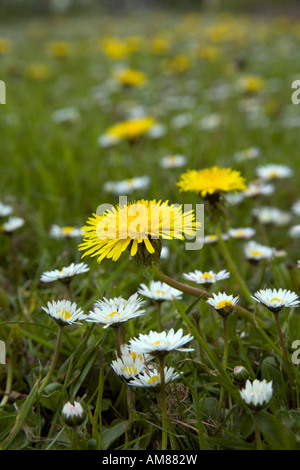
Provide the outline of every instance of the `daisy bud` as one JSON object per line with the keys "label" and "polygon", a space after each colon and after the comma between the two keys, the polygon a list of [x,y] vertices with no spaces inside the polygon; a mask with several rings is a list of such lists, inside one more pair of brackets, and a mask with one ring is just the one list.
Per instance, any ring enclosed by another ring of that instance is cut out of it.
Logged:
{"label": "daisy bud", "polygon": [[67,402],[63,407],[62,412],[62,416],[63,420],[67,425],[71,427],[75,427],[81,425],[83,422],[85,418],[85,413],[80,403],[75,401],[74,400],[73,405],[71,402]]}
{"label": "daisy bud", "polygon": [[246,382],[247,379],[248,381],[249,375],[250,375],[248,370],[243,366],[236,366],[233,371],[233,375],[235,380],[238,382],[242,383]]}

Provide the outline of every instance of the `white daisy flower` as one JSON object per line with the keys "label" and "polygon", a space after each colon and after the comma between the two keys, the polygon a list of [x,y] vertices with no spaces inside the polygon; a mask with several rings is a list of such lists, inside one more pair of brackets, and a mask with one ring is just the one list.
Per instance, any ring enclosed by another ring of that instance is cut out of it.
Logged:
{"label": "white daisy flower", "polygon": [[256,169],[256,173],[259,178],[263,180],[268,180],[286,178],[291,177],[294,173],[292,169],[288,166],[281,164],[267,164],[269,165],[260,166]]}
{"label": "white daisy flower", "polygon": [[261,152],[260,148],[255,146],[251,146],[253,147],[250,147],[241,151],[236,152],[233,157],[235,160],[235,161],[239,162],[246,161],[258,158]]}
{"label": "white daisy flower", "polygon": [[245,388],[240,391],[240,395],[247,405],[254,408],[261,409],[268,404],[272,397],[273,393],[272,381],[268,383],[264,378],[263,382],[256,379],[251,383],[251,380],[247,380]]}
{"label": "white daisy flower", "polygon": [[220,281],[226,279],[230,277],[230,273],[225,270],[219,271],[221,272],[216,273],[212,271],[207,272],[203,272],[198,270],[193,271],[195,272],[185,273],[184,272],[183,276],[186,280],[197,283],[198,284],[212,284],[218,281]]}
{"label": "white daisy flower", "polygon": [[4,223],[0,226],[0,231],[7,233],[11,233],[20,228],[25,224],[24,219],[20,217],[14,217],[12,216]]}
{"label": "white daisy flower", "polygon": [[256,230],[252,228],[248,227],[244,228],[229,229],[228,233],[231,238],[242,239],[248,239],[252,237],[256,234]]}
{"label": "white daisy flower", "polygon": [[56,269],[51,271],[47,271],[43,273],[40,279],[43,282],[53,282],[57,280],[68,280],[76,275],[84,273],[88,271],[89,271],[89,267],[84,263],[82,262],[78,264],[72,263],[67,267],[64,267],[60,270]]}
{"label": "white daisy flower", "polygon": [[294,225],[296,226],[292,226],[289,231],[289,235],[293,238],[300,238],[300,225]]}
{"label": "white daisy flower", "polygon": [[[131,380],[128,384],[136,387],[155,388],[159,389],[161,382],[161,377],[160,372],[156,369],[151,369],[145,371],[141,374]],[[167,385],[169,383],[180,377],[178,373],[175,372],[173,367],[168,368],[164,367],[165,384]]]}
{"label": "white daisy flower", "polygon": [[122,139],[117,136],[115,136],[111,134],[103,134],[99,136],[98,141],[98,145],[103,148],[109,147],[117,144],[121,142]]}
{"label": "white daisy flower", "polygon": [[254,241],[249,241],[244,247],[244,251],[246,258],[250,261],[256,262],[261,260],[264,259],[270,259],[274,254],[274,248],[271,248],[258,243]]}
{"label": "white daisy flower", "polygon": [[299,306],[300,302],[297,294],[289,290],[280,288],[281,289],[262,289],[256,292],[252,298],[266,307],[273,312],[278,312],[284,307],[295,307]]}
{"label": "white daisy flower", "polygon": [[223,196],[227,204],[231,206],[234,206],[239,204],[244,201],[245,196],[244,195],[244,191],[240,191],[242,192],[234,193],[230,192]]}
{"label": "white daisy flower", "polygon": [[58,225],[54,224],[50,227],[50,229],[49,233],[52,238],[71,238],[80,237],[84,233],[81,229],[77,227],[69,226],[59,227]]}
{"label": "white daisy flower", "polygon": [[261,208],[256,208],[253,210],[253,214],[258,221],[263,224],[273,224],[279,226],[283,226],[289,224],[291,221],[292,217],[290,213],[283,211],[274,207],[259,207]]}
{"label": "white daisy flower", "polygon": [[117,358],[116,360],[112,361],[111,366],[115,373],[120,377],[127,381],[138,375],[143,372],[147,364],[144,359],[142,355],[134,355],[136,356],[131,355],[123,356],[122,354],[121,358]]}
{"label": "white daisy flower", "polygon": [[103,187],[105,191],[116,195],[123,195],[132,193],[134,190],[145,189],[149,188],[150,180],[150,176],[142,176],[140,177],[135,177],[119,181],[107,181]]}
{"label": "white daisy flower", "polygon": [[156,139],[163,137],[166,134],[167,130],[165,125],[158,123],[151,126],[151,127],[146,134],[147,134],[149,138]]}
{"label": "white daisy flower", "polygon": [[203,130],[213,130],[219,128],[222,122],[222,118],[219,114],[215,113],[212,114],[204,117],[203,117],[200,122],[200,129]]}
{"label": "white daisy flower", "polygon": [[138,290],[138,293],[143,296],[156,301],[161,301],[177,299],[181,299],[182,295],[182,292],[169,286],[161,281],[151,281],[149,287],[144,284],[145,283],[141,284]]}
{"label": "white daisy flower", "polygon": [[292,207],[292,212],[297,215],[300,215],[300,200],[299,200],[295,202]]}
{"label": "white daisy flower", "polygon": [[182,113],[178,115],[173,117],[171,121],[171,127],[172,127],[176,129],[180,129],[185,127],[191,125],[193,121],[193,117],[192,113]]}
{"label": "white daisy flower", "polygon": [[227,295],[224,291],[223,293],[219,292],[218,294],[213,293],[213,297],[207,299],[207,303],[213,307],[221,316],[228,316],[233,310],[239,299],[239,296],[235,297],[232,296],[234,295]]}
{"label": "white daisy flower", "polygon": [[194,349],[188,348],[183,348],[181,347],[194,338],[189,334],[183,337],[183,330],[179,329],[175,334],[173,327],[169,332],[164,331],[159,333],[151,330],[147,335],[141,333],[137,338],[129,339],[129,346],[131,351],[142,354],[150,354],[155,356],[160,355],[164,356],[174,350],[182,352],[189,352],[194,351]]}
{"label": "white daisy flower", "polygon": [[141,309],[141,306],[145,303],[142,299],[138,297],[138,294],[134,294],[127,300],[121,297],[117,297],[109,300],[105,298],[96,302],[95,304],[94,311],[90,311],[86,321],[91,322],[103,324],[103,328],[107,328],[110,326],[117,326],[121,323],[125,322],[133,318],[143,315],[146,311]]}
{"label": "white daisy flower", "polygon": [[80,115],[79,110],[75,107],[70,107],[68,108],[64,108],[57,110],[52,113],[52,120],[57,123],[68,123],[72,124],[79,120],[80,119]]}
{"label": "white daisy flower", "polygon": [[187,159],[184,155],[178,154],[173,154],[175,155],[170,155],[163,157],[160,161],[160,166],[165,169],[180,168],[187,164]]}
{"label": "white daisy flower", "polygon": [[275,189],[274,185],[270,184],[254,183],[250,183],[247,188],[246,190],[241,193],[242,194],[246,197],[252,198],[253,197],[260,196],[258,195],[268,196],[274,193]]}
{"label": "white daisy flower", "polygon": [[65,423],[69,426],[77,426],[83,423],[83,422],[85,418],[85,413],[80,403],[75,401],[73,402],[74,403],[68,402],[63,406],[62,411],[62,417]]}
{"label": "white daisy flower", "polygon": [[83,312],[81,308],[78,308],[76,303],[68,300],[60,300],[58,301],[47,302],[47,308],[42,306],[42,309],[56,321],[60,325],[64,326],[78,323],[78,321],[86,319],[86,315]]}
{"label": "white daisy flower", "polygon": [[170,251],[168,247],[164,246],[163,246],[161,250],[160,257],[162,259],[168,259],[170,255]]}
{"label": "white daisy flower", "polygon": [[299,268],[300,270],[300,260],[298,260],[297,263],[297,268]]}
{"label": "white daisy flower", "polygon": [[4,204],[1,201],[0,204],[0,217],[5,217],[9,215],[13,212],[13,208],[11,206]]}

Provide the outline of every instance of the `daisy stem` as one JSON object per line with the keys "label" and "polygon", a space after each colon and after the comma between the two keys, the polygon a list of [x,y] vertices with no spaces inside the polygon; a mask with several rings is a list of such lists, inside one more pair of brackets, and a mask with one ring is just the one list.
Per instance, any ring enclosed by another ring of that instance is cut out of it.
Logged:
{"label": "daisy stem", "polygon": [[158,332],[161,332],[162,331],[162,327],[161,312],[161,302],[159,301],[156,302],[157,306],[157,320],[158,328]]}
{"label": "daisy stem", "polygon": [[293,376],[291,368],[287,351],[285,345],[282,331],[279,318],[279,312],[274,312],[274,315],[278,332],[281,348],[284,361],[286,366],[290,387],[292,402],[294,409],[296,406],[296,399],[294,389],[294,383]]}
{"label": "daisy stem", "polygon": [[46,376],[42,382],[40,387],[38,391],[38,395],[39,397],[46,386],[49,382],[52,375],[55,369],[56,365],[59,355],[60,348],[62,335],[63,327],[63,325],[60,325],[59,328],[56,343],[55,349],[51,365],[48,372]]}
{"label": "daisy stem", "polygon": [[[104,385],[104,368],[103,353],[101,347],[99,347],[99,368],[98,391],[96,408],[94,416],[93,429],[92,433],[97,442],[99,450],[103,450],[102,427],[102,400]],[[97,428],[98,423],[99,425],[99,432]]]}
{"label": "daisy stem", "polygon": [[164,363],[164,359],[163,357],[159,357],[160,374],[161,382],[160,398],[161,398],[160,404],[161,408],[162,428],[162,439],[161,450],[167,450],[167,442],[168,438],[167,433],[167,418],[166,399],[165,384]]}
{"label": "daisy stem", "polygon": [[[228,349],[228,316],[223,316],[223,322],[224,338],[224,342],[223,361],[223,367],[225,374],[227,371]],[[219,401],[219,409],[222,409],[224,398],[225,390],[223,386],[221,389]]]}
{"label": "daisy stem", "polygon": [[72,430],[72,439],[71,450],[77,450],[77,430],[75,426]]}
{"label": "daisy stem", "polygon": [[115,327],[116,343],[117,355],[120,359],[121,357],[121,345],[124,344],[124,326],[119,324]]}
{"label": "daisy stem", "polygon": [[239,271],[222,237],[222,233],[219,224],[216,224],[215,229],[218,239],[218,245],[221,252],[228,266],[228,268],[234,277],[239,286],[241,292],[249,304],[253,303],[250,292]]}
{"label": "daisy stem", "polygon": [[255,423],[255,432],[256,444],[257,450],[263,450],[262,442],[261,438],[260,431],[259,427],[257,423]]}

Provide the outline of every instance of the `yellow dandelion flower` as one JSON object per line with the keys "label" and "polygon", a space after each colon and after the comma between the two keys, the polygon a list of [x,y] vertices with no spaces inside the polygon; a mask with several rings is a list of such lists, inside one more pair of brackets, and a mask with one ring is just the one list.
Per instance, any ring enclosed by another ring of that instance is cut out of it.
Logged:
{"label": "yellow dandelion flower", "polygon": [[113,138],[119,139],[123,139],[134,140],[138,138],[142,135],[149,131],[152,126],[156,123],[155,119],[151,117],[144,117],[139,119],[133,119],[126,121],[121,122],[114,125],[107,129],[106,134],[107,135]]}
{"label": "yellow dandelion flower", "polygon": [[47,44],[47,49],[49,54],[52,56],[59,58],[66,58],[72,55],[73,50],[71,45],[69,42],[65,41],[52,41]]}
{"label": "yellow dandelion flower", "polygon": [[239,86],[242,91],[249,93],[254,93],[263,90],[265,87],[265,81],[261,78],[259,76],[253,75],[249,75],[241,78],[239,82]]}
{"label": "yellow dandelion flower", "polygon": [[246,190],[245,179],[241,176],[239,171],[233,170],[230,168],[220,168],[214,165],[214,167],[201,170],[189,170],[181,175],[178,183],[177,181],[177,186],[179,186],[181,192],[192,191],[200,194],[204,198],[215,194],[219,194],[223,192],[234,192]]}
{"label": "yellow dandelion flower", "polygon": [[0,54],[4,54],[9,53],[12,49],[13,46],[11,41],[5,38],[1,37],[0,38]]}
{"label": "yellow dandelion flower", "polygon": [[146,75],[142,72],[138,70],[132,69],[122,69],[117,71],[115,75],[117,80],[118,80],[123,84],[126,86],[139,86],[143,85],[146,81],[147,79]]}
{"label": "yellow dandelion flower", "polygon": [[108,58],[113,59],[122,59],[126,57],[129,53],[130,51],[127,43],[123,41],[117,39],[109,38],[105,38],[101,43],[101,49]]}
{"label": "yellow dandelion flower", "polygon": [[144,263],[149,260],[149,255],[155,255],[154,258],[159,258],[161,247],[161,239],[178,239],[182,240],[187,236],[193,237],[196,233],[196,229],[199,225],[195,220],[194,210],[183,212],[181,206],[154,200],[150,201],[146,200],[139,200],[112,208],[108,210],[101,216],[95,214],[87,220],[87,224],[84,228],[85,234],[82,244],[79,245],[79,250],[87,250],[82,257],[89,255],[92,257],[97,256],[99,264],[104,258],[112,259],[116,262],[123,252],[128,248],[132,257],[140,253],[138,259],[142,259]]}
{"label": "yellow dandelion flower", "polygon": [[28,66],[26,70],[26,76],[32,79],[37,80],[45,80],[51,77],[51,70],[48,65],[44,64],[34,63]]}

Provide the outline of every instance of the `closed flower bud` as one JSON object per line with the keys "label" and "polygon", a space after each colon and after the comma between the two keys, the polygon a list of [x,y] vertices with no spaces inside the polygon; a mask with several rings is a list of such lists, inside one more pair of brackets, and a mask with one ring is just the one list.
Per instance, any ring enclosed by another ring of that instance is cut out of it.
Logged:
{"label": "closed flower bud", "polygon": [[244,383],[249,377],[249,371],[243,366],[236,366],[233,371],[233,374],[234,378],[237,382]]}
{"label": "closed flower bud", "polygon": [[62,410],[62,417],[64,421],[68,426],[73,427],[80,426],[78,425],[82,424],[85,418],[85,413],[80,403],[75,401],[73,403],[67,402],[64,406]]}

